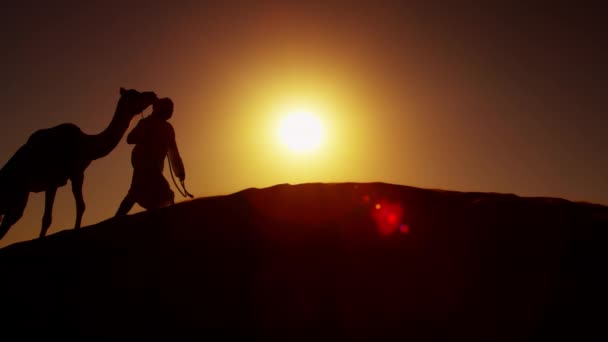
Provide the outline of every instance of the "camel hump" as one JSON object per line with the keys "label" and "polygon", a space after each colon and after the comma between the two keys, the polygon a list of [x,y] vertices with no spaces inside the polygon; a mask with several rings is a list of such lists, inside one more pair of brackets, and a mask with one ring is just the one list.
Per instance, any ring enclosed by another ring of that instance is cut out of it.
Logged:
{"label": "camel hump", "polygon": [[70,140],[78,138],[83,133],[78,126],[70,123],[66,123],[50,128],[38,130],[31,135],[27,143],[42,143],[46,144],[53,143],[71,143]]}
{"label": "camel hump", "polygon": [[73,167],[72,159],[78,152],[81,147],[81,138],[83,134],[80,128],[72,124],[63,124],[51,128],[38,130],[32,134],[25,145],[20,148],[13,158],[14,169],[21,179],[27,183],[31,191],[38,192],[44,190],[50,184],[57,186],[64,186],[67,182],[69,173],[69,169]]}
{"label": "camel hump", "polygon": [[45,165],[51,162],[56,163],[65,163],[68,161],[61,158],[69,159],[77,150],[81,148],[81,144],[83,133],[80,128],[73,124],[62,124],[51,128],[38,130],[32,134],[25,145],[25,149],[29,152],[28,157],[32,158]]}

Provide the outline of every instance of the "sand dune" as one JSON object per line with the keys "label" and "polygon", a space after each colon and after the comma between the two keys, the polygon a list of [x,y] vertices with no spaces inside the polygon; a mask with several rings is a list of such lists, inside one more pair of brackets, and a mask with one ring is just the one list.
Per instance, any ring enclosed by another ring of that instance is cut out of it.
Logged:
{"label": "sand dune", "polygon": [[554,338],[584,340],[605,340],[606,279],[608,207],[549,198],[525,198],[507,194],[454,192],[385,184],[322,184],[280,185],[263,189],[248,189],[231,195],[197,199],[160,210],[109,220],[82,229],[61,231],[44,239],[19,243],[0,250],[1,294],[0,336],[20,335],[179,337],[183,336],[259,338],[380,340],[398,338],[416,340],[534,340]]}

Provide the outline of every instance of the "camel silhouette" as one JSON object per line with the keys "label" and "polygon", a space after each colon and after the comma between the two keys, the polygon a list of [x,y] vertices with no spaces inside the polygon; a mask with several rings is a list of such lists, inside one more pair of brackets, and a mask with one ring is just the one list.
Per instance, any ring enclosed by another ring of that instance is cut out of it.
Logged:
{"label": "camel silhouette", "polygon": [[44,237],[52,222],[52,211],[57,188],[66,185],[69,178],[72,185],[72,190],[76,203],[76,217],[75,228],[79,228],[85,208],[82,191],[85,170],[92,161],[108,155],[116,146],[128,128],[133,117],[144,110],[158,98],[154,92],[140,92],[136,90],[120,88],[120,97],[112,121],[104,131],[96,135],[84,134],[78,126],[68,123],[37,131],[30,136],[26,144],[20,148],[0,171],[0,216],[2,220],[0,224],[0,240],[21,217],[26,206],[29,193],[45,191],[45,206],[40,237]]}

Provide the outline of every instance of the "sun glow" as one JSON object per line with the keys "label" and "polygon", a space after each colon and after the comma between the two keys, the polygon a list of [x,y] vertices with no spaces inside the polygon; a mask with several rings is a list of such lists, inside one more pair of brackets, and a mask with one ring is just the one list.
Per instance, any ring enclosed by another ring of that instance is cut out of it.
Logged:
{"label": "sun glow", "polygon": [[290,111],[281,121],[278,130],[278,135],[281,142],[284,145],[291,151],[296,152],[308,152],[316,150],[320,147],[323,139],[324,131],[322,123],[318,117],[308,110],[302,109]]}

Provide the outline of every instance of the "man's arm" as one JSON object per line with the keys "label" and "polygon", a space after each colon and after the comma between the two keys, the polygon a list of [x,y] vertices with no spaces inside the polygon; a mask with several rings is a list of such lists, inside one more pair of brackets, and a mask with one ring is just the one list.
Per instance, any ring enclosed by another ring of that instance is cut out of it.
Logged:
{"label": "man's arm", "polygon": [[175,134],[173,129],[171,126],[170,135],[168,153],[169,162],[171,163],[171,166],[176,176],[181,180],[185,180],[185,169],[181,158],[177,146],[175,139]]}

